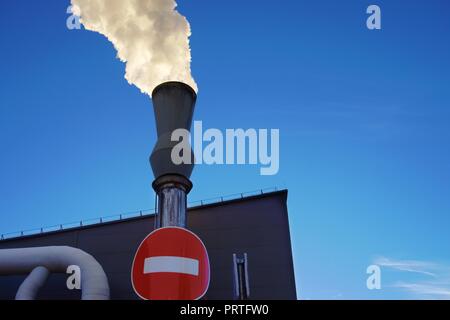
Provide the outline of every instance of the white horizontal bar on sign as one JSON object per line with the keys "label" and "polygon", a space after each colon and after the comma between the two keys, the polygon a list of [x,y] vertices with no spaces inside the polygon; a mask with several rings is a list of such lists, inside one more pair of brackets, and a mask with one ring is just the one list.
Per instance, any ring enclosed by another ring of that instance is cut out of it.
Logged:
{"label": "white horizontal bar on sign", "polygon": [[155,257],[150,257],[145,259],[144,264],[144,274],[155,273],[179,273],[192,275],[197,276],[199,275],[199,261],[194,259],[182,257],[168,256],[159,256]]}

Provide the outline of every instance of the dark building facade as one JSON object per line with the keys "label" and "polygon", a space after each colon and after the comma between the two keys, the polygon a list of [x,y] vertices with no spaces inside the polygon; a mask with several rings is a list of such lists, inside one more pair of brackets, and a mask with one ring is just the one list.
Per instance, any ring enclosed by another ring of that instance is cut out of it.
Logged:
{"label": "dark building facade", "polygon": [[[246,252],[248,259],[248,278],[250,299],[296,299],[296,290],[287,209],[287,190],[284,190],[189,208],[188,213],[188,228],[197,234],[203,241],[208,251],[211,267],[211,276],[210,287],[203,299],[233,299],[235,278],[233,270],[233,254],[241,256]],[[134,255],[140,243],[154,228],[154,215],[146,215],[122,220],[10,239],[0,241],[0,249],[47,246],[69,246],[79,248],[92,255],[102,266],[108,277],[111,294],[111,299],[139,299],[133,290],[130,275]],[[78,299],[82,296],[79,290],[68,290],[66,286],[67,274],[52,274],[39,294],[38,299]],[[26,275],[0,276],[0,299],[14,299],[16,292]]]}

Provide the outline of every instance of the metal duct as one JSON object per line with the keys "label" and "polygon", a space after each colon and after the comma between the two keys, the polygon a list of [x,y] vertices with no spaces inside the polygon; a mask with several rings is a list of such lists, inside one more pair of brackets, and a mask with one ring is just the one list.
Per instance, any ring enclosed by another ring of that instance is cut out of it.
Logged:
{"label": "metal duct", "polygon": [[101,265],[92,256],[81,250],[76,248],[65,246],[52,246],[50,247],[22,248],[18,249],[4,249],[0,250],[0,275],[28,274],[31,273],[25,280],[18,292],[16,298],[31,299],[35,298],[38,290],[47,277],[45,269],[53,273],[66,273],[67,268],[72,265],[76,265],[80,267],[81,273],[81,278],[82,300],[108,300],[110,296],[108,281],[107,277]]}

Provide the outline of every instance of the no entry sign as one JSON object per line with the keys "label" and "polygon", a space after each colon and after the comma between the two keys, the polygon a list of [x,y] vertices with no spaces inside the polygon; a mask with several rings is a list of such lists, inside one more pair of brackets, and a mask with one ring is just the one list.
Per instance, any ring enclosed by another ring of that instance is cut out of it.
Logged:
{"label": "no entry sign", "polygon": [[140,245],[133,261],[131,278],[133,287],[135,291],[142,299],[153,300],[193,300],[200,299],[208,290],[210,278],[210,271],[209,260],[206,248],[200,238],[190,231],[182,228],[174,227],[168,227],[155,230],[146,237]]}

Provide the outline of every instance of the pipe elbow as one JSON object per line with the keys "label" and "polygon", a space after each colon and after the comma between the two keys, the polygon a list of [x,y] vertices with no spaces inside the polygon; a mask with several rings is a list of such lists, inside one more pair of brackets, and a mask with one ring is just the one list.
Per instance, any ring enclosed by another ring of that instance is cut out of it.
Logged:
{"label": "pipe elbow", "polygon": [[[78,266],[81,271],[81,287],[83,300],[108,300],[110,297],[110,291],[107,277],[101,265],[93,256],[78,248],[66,246],[53,246],[51,247],[21,248],[17,249],[6,249],[0,250],[0,274],[9,275],[15,274],[32,273],[38,267],[42,267],[46,269],[50,272],[59,273],[66,273],[68,267],[72,265]],[[29,283],[34,284],[36,279],[42,279],[42,277],[31,274],[24,282],[25,289]],[[34,274],[42,274],[42,272],[35,271]],[[31,296],[25,291],[24,296]]]}

